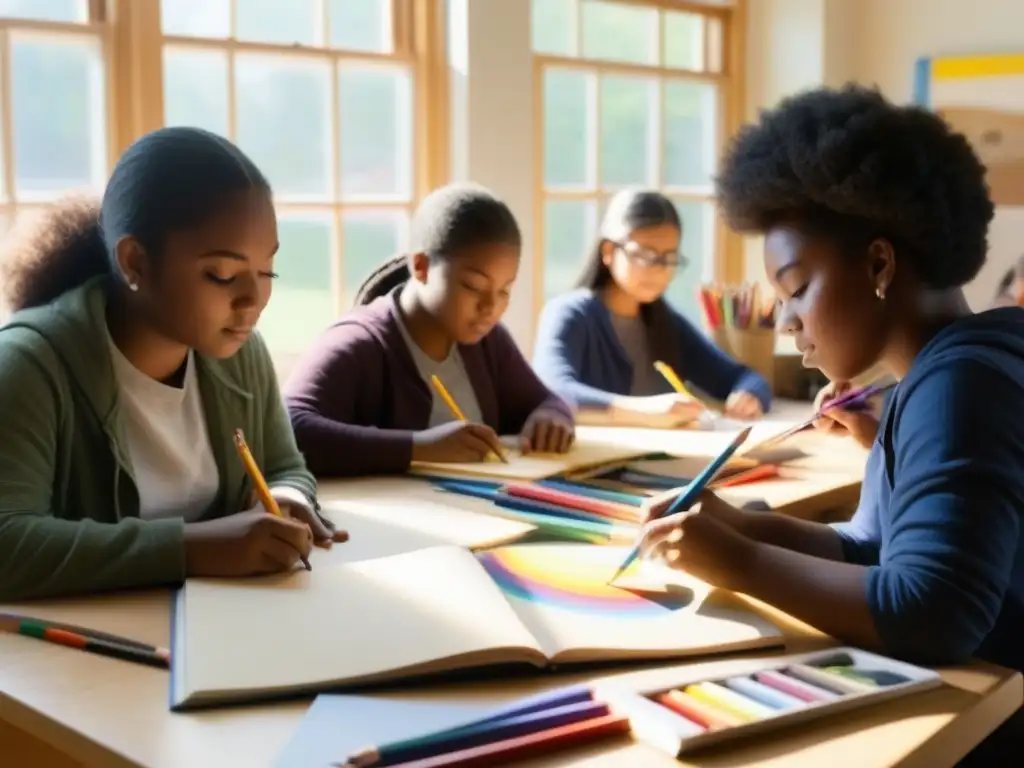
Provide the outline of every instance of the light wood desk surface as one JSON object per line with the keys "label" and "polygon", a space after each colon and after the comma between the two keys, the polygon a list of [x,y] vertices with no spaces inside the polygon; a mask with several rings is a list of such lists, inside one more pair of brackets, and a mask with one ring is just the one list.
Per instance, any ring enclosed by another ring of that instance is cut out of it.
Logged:
{"label": "light wood desk surface", "polygon": [[[34,639],[0,634],[0,766],[74,766],[184,768],[271,766],[296,730],[308,701],[176,715],[168,711],[168,674],[160,671],[47,644]],[[822,766],[941,765],[970,749],[1022,703],[1021,675],[981,664],[945,672],[946,687],[905,699],[741,748],[701,755],[692,765]],[[324,557],[347,560],[381,556],[439,543],[476,544],[513,534],[521,524],[472,513],[477,500],[438,494],[420,481],[393,478],[386,489],[379,481],[325,484],[324,498],[362,498],[362,509],[331,515],[352,531],[353,541]],[[790,478],[749,485],[743,491],[789,513],[809,496],[845,504],[856,499],[865,454],[848,441],[814,434],[795,437],[811,455],[786,471]],[[154,592],[21,607],[22,612],[107,631],[160,645],[168,644],[170,592]],[[610,750],[574,753],[556,764],[578,766],[669,766],[677,764],[642,746],[623,743]],[[486,685],[431,687],[409,695],[468,696],[499,700],[566,679],[545,677]],[[828,642],[816,634],[791,623],[790,651],[797,652]],[[418,512],[395,522],[414,497]],[[302,652],[302,629],[296,627],[294,652]],[[383,514],[393,521],[383,525],[373,514]]]}

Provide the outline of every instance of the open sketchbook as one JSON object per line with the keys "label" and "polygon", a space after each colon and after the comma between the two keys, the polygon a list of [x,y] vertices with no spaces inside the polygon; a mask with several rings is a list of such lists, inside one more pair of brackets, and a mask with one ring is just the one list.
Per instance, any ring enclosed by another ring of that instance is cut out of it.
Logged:
{"label": "open sketchbook", "polygon": [[518,439],[514,437],[502,437],[508,463],[503,463],[493,456],[484,462],[467,463],[413,462],[410,468],[411,474],[451,477],[483,477],[512,481],[531,481],[623,461],[650,453],[650,449],[631,443],[625,445],[618,443],[613,432],[594,439],[579,434],[571,449],[565,454],[544,453],[522,454],[518,447]]}
{"label": "open sketchbook", "polygon": [[637,563],[612,586],[606,584],[626,554],[625,548],[561,544],[530,544],[502,547],[475,555],[460,547],[439,546],[403,554],[253,580],[189,580],[176,594],[172,632],[171,708],[175,710],[253,701],[489,665],[526,664],[540,668],[563,663],[662,658],[718,653],[783,644],[782,632],[738,597],[659,566]]}

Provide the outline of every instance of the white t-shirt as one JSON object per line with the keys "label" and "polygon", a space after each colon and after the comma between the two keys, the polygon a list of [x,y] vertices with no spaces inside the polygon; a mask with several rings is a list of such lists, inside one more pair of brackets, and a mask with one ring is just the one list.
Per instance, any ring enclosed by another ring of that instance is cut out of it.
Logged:
{"label": "white t-shirt", "polygon": [[140,516],[145,519],[180,517],[189,522],[197,520],[218,494],[220,477],[210,443],[193,353],[189,352],[183,386],[178,388],[156,381],[134,367],[111,340],[110,345],[115,376],[121,388],[120,400],[132,466],[140,497]]}

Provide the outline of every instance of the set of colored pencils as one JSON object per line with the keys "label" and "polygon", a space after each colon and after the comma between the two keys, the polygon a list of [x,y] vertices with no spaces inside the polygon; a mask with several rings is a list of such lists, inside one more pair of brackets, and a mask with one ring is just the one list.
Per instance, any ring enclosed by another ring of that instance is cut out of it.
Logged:
{"label": "set of colored pencils", "polygon": [[10,613],[0,613],[0,631],[36,638],[44,641],[101,655],[165,669],[170,666],[170,652],[166,649],[113,635],[83,628]]}
{"label": "set of colored pencils", "polygon": [[530,757],[543,756],[566,748],[596,741],[614,735],[625,735],[631,729],[628,718],[614,713],[607,703],[597,700],[591,690],[584,686],[570,686],[549,693],[524,699],[489,716],[455,727],[418,737],[363,749],[334,764],[338,768],[439,768],[500,765]]}
{"label": "set of colored pencils", "polygon": [[726,326],[741,329],[770,329],[775,327],[776,302],[770,297],[762,297],[758,284],[744,285],[735,287],[702,286],[699,291],[700,301],[707,327],[713,331]]}

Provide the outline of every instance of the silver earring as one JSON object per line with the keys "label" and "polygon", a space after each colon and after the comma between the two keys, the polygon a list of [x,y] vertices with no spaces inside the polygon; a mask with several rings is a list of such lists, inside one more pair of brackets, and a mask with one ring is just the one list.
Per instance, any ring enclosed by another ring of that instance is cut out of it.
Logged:
{"label": "silver earring", "polygon": [[884,300],[885,296],[884,288],[878,286],[875,291],[876,297],[880,300]]}
{"label": "silver earring", "polygon": [[137,292],[139,288],[138,284],[134,282],[130,281],[129,280],[128,285],[129,289],[133,292]]}

